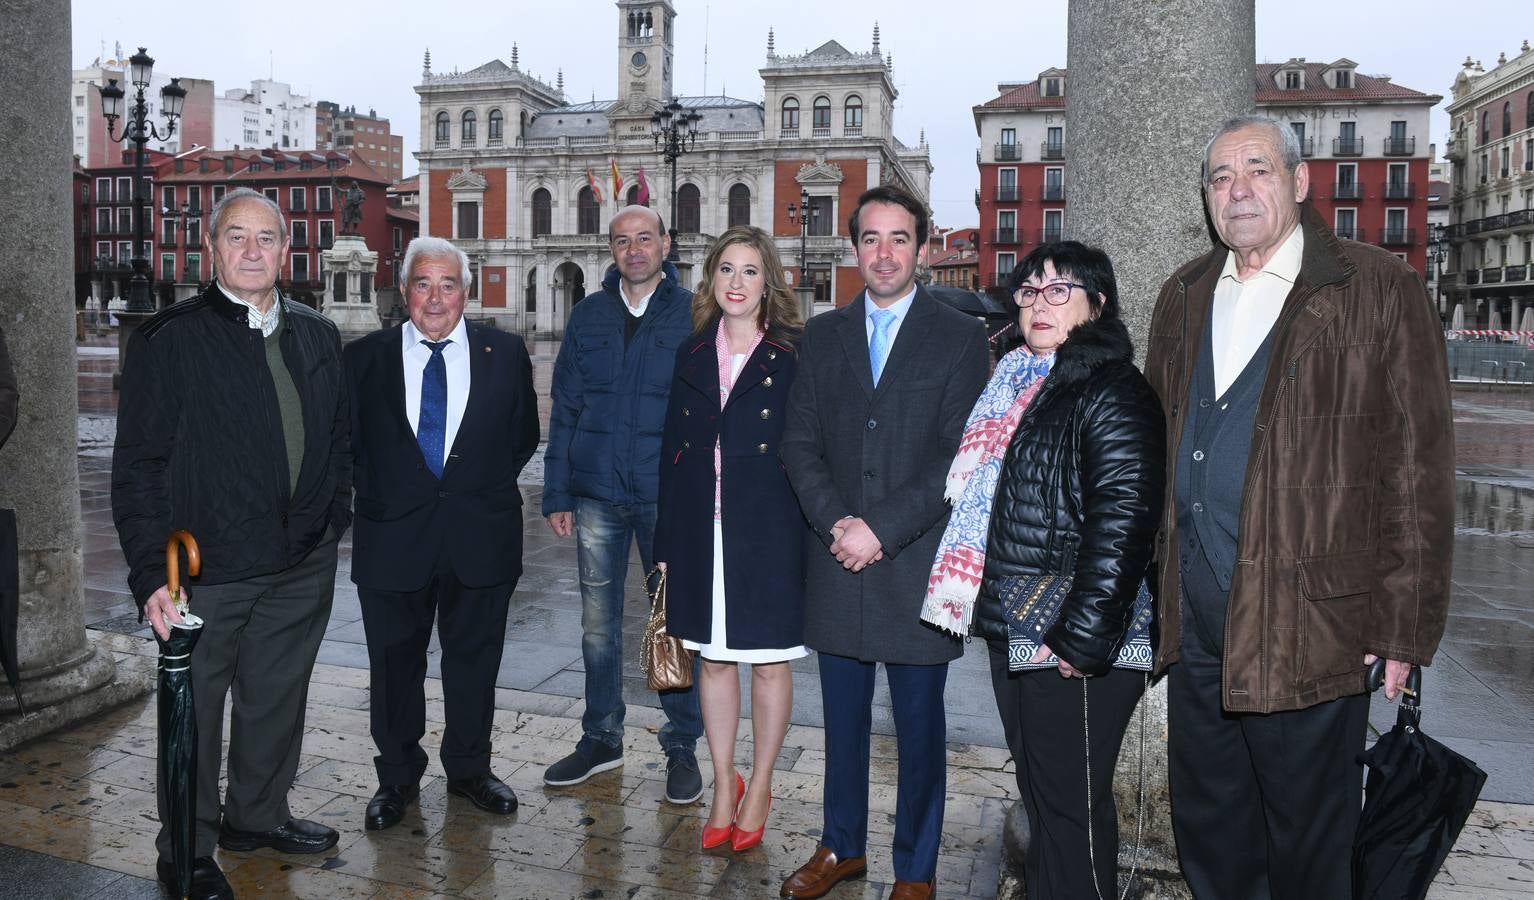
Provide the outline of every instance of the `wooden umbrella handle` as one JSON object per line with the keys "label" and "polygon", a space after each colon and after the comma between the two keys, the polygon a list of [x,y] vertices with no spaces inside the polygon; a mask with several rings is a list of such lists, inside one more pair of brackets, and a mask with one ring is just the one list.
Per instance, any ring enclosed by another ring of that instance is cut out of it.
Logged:
{"label": "wooden umbrella handle", "polygon": [[166,557],[167,587],[173,601],[180,598],[179,558],[178,548],[185,548],[188,564],[187,569],[189,577],[195,577],[200,574],[200,552],[195,538],[186,530],[178,530],[171,534],[166,543]]}

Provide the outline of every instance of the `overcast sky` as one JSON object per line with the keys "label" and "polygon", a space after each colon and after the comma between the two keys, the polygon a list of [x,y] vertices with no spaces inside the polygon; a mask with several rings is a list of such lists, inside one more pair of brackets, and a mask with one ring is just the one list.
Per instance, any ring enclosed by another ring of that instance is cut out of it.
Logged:
{"label": "overcast sky", "polygon": [[[378,110],[405,139],[407,175],[416,168],[409,154],[419,146],[419,108],[413,88],[420,80],[423,51],[430,47],[434,71],[468,70],[496,57],[509,62],[513,42],[519,46],[521,68],[552,83],[561,68],[571,102],[616,97],[618,16],[612,0],[514,0],[495,4],[440,0],[428,4],[381,0],[366,4],[270,0],[216,16],[184,3],[73,0],[74,65],[146,43],[160,73],[213,79],[219,92],[268,75],[311,97]],[[677,13],[675,88],[680,94],[722,93],[760,103],[768,27],[775,30],[778,53],[801,53],[833,38],[856,53],[869,50],[876,16],[883,50],[894,56],[895,134],[909,145],[925,130],[934,163],[932,202],[940,225],[975,224],[976,136],[970,107],[994,98],[998,82],[1029,80],[1046,67],[1066,65],[1066,0],[973,0],[959,4],[891,0],[879,5],[808,0],[673,0]],[[1514,14],[1515,0],[1352,0],[1257,0],[1257,61],[1353,59],[1364,74],[1389,74],[1397,84],[1446,97],[1467,53],[1492,68],[1500,51],[1515,56],[1523,39],[1534,39],[1534,16]],[[1433,116],[1431,140],[1441,151],[1449,123],[1440,103]],[[217,34],[218,20],[229,19],[235,31]]]}

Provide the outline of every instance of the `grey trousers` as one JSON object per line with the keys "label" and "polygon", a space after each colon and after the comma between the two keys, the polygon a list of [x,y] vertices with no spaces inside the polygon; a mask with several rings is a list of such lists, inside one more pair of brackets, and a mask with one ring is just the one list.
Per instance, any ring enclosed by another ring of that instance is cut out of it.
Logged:
{"label": "grey trousers", "polygon": [[[327,536],[303,561],[285,571],[232,583],[189,586],[192,612],[204,619],[203,632],[191,656],[195,711],[199,736],[197,755],[195,857],[213,856],[221,821],[219,790],[225,699],[233,690],[230,724],[227,795],[223,798],[223,814],[233,828],[266,832],[291,818],[286,798],[296,773],[302,741],[309,682],[331,610],[337,561],[337,540]],[[169,831],[162,826],[156,841],[161,858],[171,858]],[[161,822],[168,820],[167,795],[162,784],[157,792]]]}

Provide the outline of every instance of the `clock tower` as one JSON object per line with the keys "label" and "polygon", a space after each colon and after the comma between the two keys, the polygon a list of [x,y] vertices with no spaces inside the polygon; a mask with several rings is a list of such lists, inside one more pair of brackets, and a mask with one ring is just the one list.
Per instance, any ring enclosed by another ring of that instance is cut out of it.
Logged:
{"label": "clock tower", "polygon": [[643,112],[645,116],[672,98],[674,34],[676,12],[671,0],[617,0],[619,43],[618,107],[632,114]]}

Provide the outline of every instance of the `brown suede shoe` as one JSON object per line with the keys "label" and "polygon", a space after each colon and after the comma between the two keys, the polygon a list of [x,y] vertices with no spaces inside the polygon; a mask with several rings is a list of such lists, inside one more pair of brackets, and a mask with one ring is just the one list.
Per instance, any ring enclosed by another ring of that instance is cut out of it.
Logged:
{"label": "brown suede shoe", "polygon": [[811,859],[797,870],[784,882],[779,895],[794,900],[812,900],[823,896],[841,881],[864,877],[866,873],[866,857],[861,856],[839,861],[829,848],[822,846],[817,848]]}
{"label": "brown suede shoe", "polygon": [[917,882],[897,880],[888,900],[930,900],[934,895],[935,881],[923,882]]}

